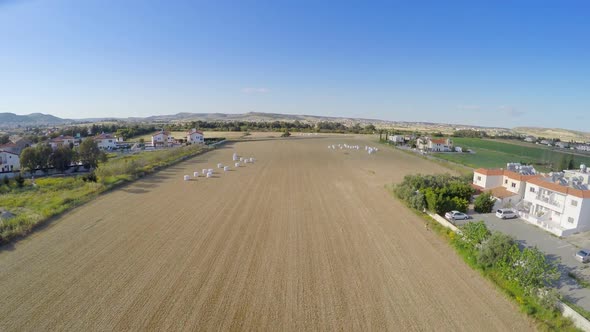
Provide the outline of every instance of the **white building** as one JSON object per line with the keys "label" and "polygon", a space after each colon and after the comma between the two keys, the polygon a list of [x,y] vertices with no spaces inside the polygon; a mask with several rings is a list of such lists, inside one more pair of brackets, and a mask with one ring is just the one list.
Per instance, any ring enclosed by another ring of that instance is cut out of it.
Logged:
{"label": "white building", "polygon": [[98,135],[93,138],[94,140],[97,144],[100,149],[110,150],[111,149],[115,149],[117,146],[116,137],[110,134],[107,134],[103,133],[99,135]]}
{"label": "white building", "polygon": [[153,147],[160,147],[167,146],[169,141],[169,132],[165,131],[160,131],[154,134],[153,134],[151,138],[151,142]]}
{"label": "white building", "polygon": [[518,207],[519,215],[525,220],[558,236],[567,236],[579,232],[590,230],[590,187],[588,174],[585,166],[579,171],[569,170],[565,172],[551,173],[549,177],[532,179],[527,182],[524,199]]}
{"label": "white building", "polygon": [[484,192],[489,192],[494,197],[496,201],[494,209],[514,207],[523,199],[525,190],[526,184],[530,179],[540,177],[531,166],[526,166],[515,163],[507,163],[507,169],[485,169],[481,168],[474,171],[473,187]]}
{"label": "white building", "polygon": [[567,142],[563,142],[559,141],[561,142],[556,142],[555,145],[556,147],[564,149],[569,148],[569,143]]}
{"label": "white building", "polygon": [[0,151],[0,172],[9,172],[16,171],[20,170],[20,162],[19,155],[15,153],[6,151]]}
{"label": "white building", "polygon": [[429,138],[427,141],[427,145],[426,145],[428,150],[434,152],[452,152],[454,151],[453,146],[453,141],[449,138]]}
{"label": "white building", "polygon": [[187,143],[190,144],[204,144],[204,136],[203,132],[199,131],[194,128],[187,132]]}
{"label": "white building", "polygon": [[391,135],[389,136],[388,137],[388,141],[389,141],[395,144],[403,144],[405,141],[404,136],[398,135]]}
{"label": "white building", "polygon": [[62,135],[60,136],[49,140],[48,143],[54,150],[61,146],[74,146],[78,145],[78,140],[75,138],[71,136],[66,136]]}

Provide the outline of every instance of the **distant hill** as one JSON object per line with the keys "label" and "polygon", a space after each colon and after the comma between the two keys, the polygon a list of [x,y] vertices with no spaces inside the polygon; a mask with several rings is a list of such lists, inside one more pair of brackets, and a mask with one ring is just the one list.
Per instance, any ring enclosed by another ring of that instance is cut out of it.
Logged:
{"label": "distant hill", "polygon": [[62,124],[72,122],[72,120],[62,119],[49,114],[35,113],[30,114],[26,115],[19,115],[12,113],[0,113],[0,126],[13,127],[17,125],[25,126],[30,125],[45,125]]}
{"label": "distant hill", "polygon": [[420,131],[439,132],[449,134],[458,129],[467,129],[484,130],[493,135],[496,134],[517,133],[539,137],[556,138],[566,141],[590,141],[590,133],[556,128],[520,127],[511,129],[505,128],[426,122],[409,122],[347,117],[339,117],[308,115],[298,115],[273,113],[251,112],[238,114],[216,113],[185,113],[166,115],[157,115],[146,117],[112,118],[64,119],[49,114],[35,113],[27,115],[17,115],[13,113],[0,113],[0,128],[9,128],[19,126],[52,125],[60,125],[72,123],[119,122],[162,123],[173,123],[195,121],[239,121],[248,122],[287,121],[291,122],[298,121],[305,123],[330,122],[339,122],[349,126],[356,124],[365,125],[372,124],[379,128],[391,128]]}
{"label": "distant hill", "polygon": [[529,127],[515,127],[513,131],[527,135],[531,135],[537,137],[554,138],[558,138],[563,141],[571,141],[586,142],[590,141],[590,133],[572,130],[557,128],[551,128]]}

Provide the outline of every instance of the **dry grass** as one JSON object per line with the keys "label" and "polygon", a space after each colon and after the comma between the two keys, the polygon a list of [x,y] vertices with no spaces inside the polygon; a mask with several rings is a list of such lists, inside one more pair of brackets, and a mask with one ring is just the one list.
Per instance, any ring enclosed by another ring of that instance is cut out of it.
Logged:
{"label": "dry grass", "polygon": [[[67,214],[46,228],[0,252],[0,294],[3,300],[0,330],[380,330],[512,330],[519,331],[535,329],[529,320],[488,282],[464,263],[443,240],[425,228],[419,217],[391,198],[383,184],[400,181],[405,174],[443,172],[447,170],[424,160],[389,148],[371,156],[363,152],[329,151],[326,145],[341,142],[366,144],[352,138],[328,138],[273,140],[236,143],[184,162],[101,197]],[[256,157],[258,162],[211,179],[182,182],[182,175],[231,160],[233,148],[240,153]]]}

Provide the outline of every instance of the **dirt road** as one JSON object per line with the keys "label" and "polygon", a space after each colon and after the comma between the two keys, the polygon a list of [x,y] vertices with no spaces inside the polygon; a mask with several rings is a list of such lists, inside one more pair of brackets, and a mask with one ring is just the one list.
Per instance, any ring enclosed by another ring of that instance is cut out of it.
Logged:
{"label": "dirt road", "polygon": [[[198,157],[101,197],[67,214],[44,229],[15,244],[0,251],[0,295],[2,299],[0,330],[281,330],[468,330],[533,330],[531,322],[485,280],[467,267],[445,243],[424,228],[420,219],[390,196],[383,185],[400,180],[406,173],[438,171],[436,164],[389,149],[370,156],[363,151],[329,151],[326,145],[338,142],[355,142],[354,138],[315,137],[237,143]],[[182,175],[223,163],[230,163],[233,151],[258,158],[257,162],[210,179],[183,182]]]}

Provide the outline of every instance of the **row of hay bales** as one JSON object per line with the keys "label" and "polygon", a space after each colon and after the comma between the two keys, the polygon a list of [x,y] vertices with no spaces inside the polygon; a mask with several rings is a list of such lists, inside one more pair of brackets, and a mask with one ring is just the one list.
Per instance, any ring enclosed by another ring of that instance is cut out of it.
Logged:
{"label": "row of hay bales", "polygon": [[[234,167],[236,168],[241,167],[243,162],[245,164],[255,162],[255,158],[251,157],[245,158],[247,157],[241,157],[236,153],[234,153],[232,158],[234,162],[235,160]],[[193,178],[197,178],[202,175],[204,177],[209,178],[213,177],[214,173],[214,169],[209,169],[203,168],[200,173],[197,171],[193,172]],[[226,165],[222,163],[217,163],[217,168],[223,170],[223,172],[227,172],[230,170],[230,166]],[[183,178],[184,181],[188,181],[191,179],[190,175],[184,175]]]}
{"label": "row of hay bales", "polygon": [[[360,150],[360,146],[358,145],[338,144],[334,144],[332,145],[328,145],[328,149],[337,150],[337,149],[344,150],[342,149],[356,150]],[[376,147],[365,146],[364,148],[367,153],[369,154],[373,154],[380,150]]]}

